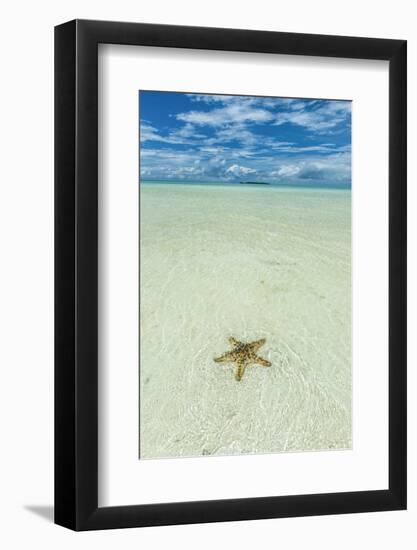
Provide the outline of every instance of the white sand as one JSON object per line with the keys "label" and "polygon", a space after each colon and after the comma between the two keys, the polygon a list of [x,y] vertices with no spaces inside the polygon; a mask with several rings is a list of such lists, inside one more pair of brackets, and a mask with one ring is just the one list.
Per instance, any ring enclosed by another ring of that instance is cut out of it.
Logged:
{"label": "white sand", "polygon": [[[140,458],[216,455],[350,448],[351,444],[351,251],[350,220],[351,192],[345,190],[299,189],[244,186],[214,186],[167,184],[141,184],[141,251]],[[217,364],[212,359],[229,350],[229,336],[245,341],[267,338],[259,353],[273,363],[271,367],[249,366],[241,382],[235,381],[233,364]]]}

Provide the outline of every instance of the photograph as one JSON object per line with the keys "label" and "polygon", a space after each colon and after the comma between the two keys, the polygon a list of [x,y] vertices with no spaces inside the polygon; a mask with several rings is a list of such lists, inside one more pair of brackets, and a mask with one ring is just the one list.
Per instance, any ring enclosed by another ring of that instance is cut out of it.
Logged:
{"label": "photograph", "polygon": [[415,4],[402,0],[390,3],[352,2],[342,7],[329,0],[289,2],[193,2],[186,0],[145,2],[84,0],[31,2],[25,0],[3,3],[1,128],[4,132],[1,183],[1,371],[1,515],[0,548],[10,550],[204,550],[253,550],[269,540],[285,550],[417,549],[417,367],[417,154],[417,107],[417,42]]}
{"label": "photograph", "polygon": [[352,101],[339,99],[271,97],[169,91],[139,90],[139,314],[140,318],[139,365],[139,459],[151,459],[344,450],[352,449],[352,371],[351,196],[352,192],[351,141]]}

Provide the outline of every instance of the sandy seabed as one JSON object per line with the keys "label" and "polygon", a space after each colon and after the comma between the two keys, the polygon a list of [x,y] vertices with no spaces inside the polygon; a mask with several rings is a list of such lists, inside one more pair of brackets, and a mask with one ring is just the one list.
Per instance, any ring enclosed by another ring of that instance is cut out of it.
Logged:
{"label": "sandy seabed", "polygon": [[[140,230],[140,458],[151,458],[342,449],[351,448],[351,192],[347,190],[232,185],[226,186],[141,183]],[[240,382],[235,381],[233,364],[216,363],[212,360],[230,349],[229,336],[247,342],[263,338],[267,341],[258,354],[272,363],[271,367],[249,366]]]}

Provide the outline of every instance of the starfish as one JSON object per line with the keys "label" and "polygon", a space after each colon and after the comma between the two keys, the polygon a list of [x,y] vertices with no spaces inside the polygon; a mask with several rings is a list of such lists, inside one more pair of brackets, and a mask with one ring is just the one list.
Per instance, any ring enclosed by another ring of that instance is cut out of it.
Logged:
{"label": "starfish", "polygon": [[226,362],[236,363],[237,368],[235,374],[235,379],[240,382],[247,366],[255,363],[267,367],[271,366],[271,363],[263,358],[258,356],[257,353],[260,347],[264,345],[266,341],[264,338],[253,342],[247,343],[241,342],[230,336],[229,342],[232,346],[232,350],[215,359],[214,357],[214,361],[220,363],[228,363]]}

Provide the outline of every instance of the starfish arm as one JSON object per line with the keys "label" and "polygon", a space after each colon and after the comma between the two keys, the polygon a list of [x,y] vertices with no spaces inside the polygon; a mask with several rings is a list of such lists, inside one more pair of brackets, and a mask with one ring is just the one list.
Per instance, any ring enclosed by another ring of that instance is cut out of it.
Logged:
{"label": "starfish arm", "polygon": [[214,361],[220,363],[229,362],[233,362],[233,357],[231,353],[232,352],[227,352],[220,357],[214,358]]}
{"label": "starfish arm", "polygon": [[261,365],[265,367],[269,367],[273,364],[267,360],[264,359],[264,358],[257,356],[256,355],[255,361],[256,363]]}
{"label": "starfish arm", "polygon": [[240,342],[233,337],[229,337],[228,340],[230,344],[235,346],[240,344]]}
{"label": "starfish arm", "polygon": [[246,368],[246,364],[242,363],[238,363],[237,366],[236,372],[235,373],[235,377],[236,381],[240,381],[242,378],[244,374]]}
{"label": "starfish arm", "polygon": [[267,339],[263,338],[261,339],[251,343],[250,346],[253,351],[258,351],[260,347],[261,347],[265,344],[266,340]]}

